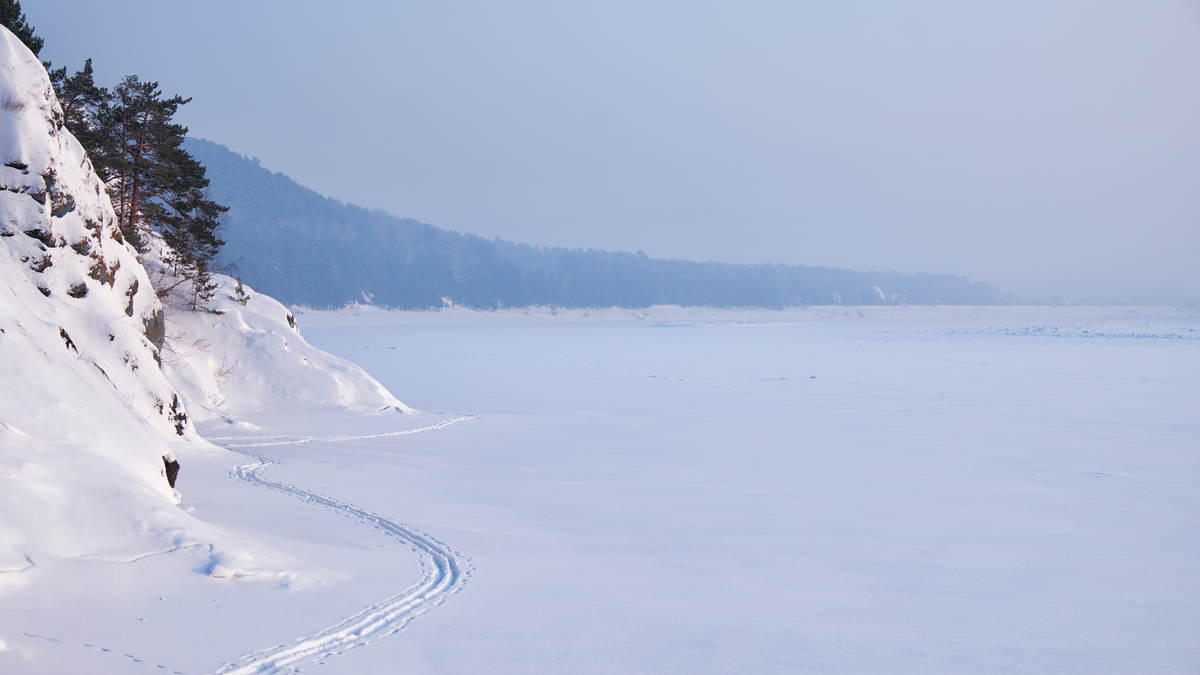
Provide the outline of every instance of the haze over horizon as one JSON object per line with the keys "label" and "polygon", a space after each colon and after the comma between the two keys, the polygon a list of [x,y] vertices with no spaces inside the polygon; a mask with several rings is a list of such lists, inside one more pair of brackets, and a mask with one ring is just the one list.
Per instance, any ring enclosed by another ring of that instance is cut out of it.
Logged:
{"label": "haze over horizon", "polygon": [[165,93],[195,97],[178,115],[194,135],[222,143],[326,195],[456,230],[540,245],[643,251],[655,257],[963,274],[1020,295],[1168,299],[1200,295],[1200,126],[1200,7],[1188,2],[974,4],[924,2],[905,5],[772,3],[563,6],[547,3],[416,6],[363,0],[345,3],[334,14],[315,2],[206,3],[201,7],[136,1],[114,3],[28,2],[23,7],[46,44],[42,57],[75,71],[91,56],[99,83],[110,86],[126,73],[159,80]]}

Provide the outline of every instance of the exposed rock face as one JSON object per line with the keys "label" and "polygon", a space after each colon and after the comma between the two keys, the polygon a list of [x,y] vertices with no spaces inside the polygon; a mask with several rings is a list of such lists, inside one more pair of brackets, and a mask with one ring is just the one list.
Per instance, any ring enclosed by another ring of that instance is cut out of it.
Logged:
{"label": "exposed rock face", "polygon": [[161,351],[165,340],[165,319],[163,311],[160,307],[150,315],[152,316],[143,319],[144,331],[144,335],[157,350]]}

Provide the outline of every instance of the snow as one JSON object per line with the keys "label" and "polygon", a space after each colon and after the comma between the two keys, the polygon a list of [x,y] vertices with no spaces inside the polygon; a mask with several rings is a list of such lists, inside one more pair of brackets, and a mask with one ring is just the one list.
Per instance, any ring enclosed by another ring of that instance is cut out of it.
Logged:
{"label": "snow", "polygon": [[34,555],[91,556],[106,560],[126,560],[183,546],[205,538],[206,528],[174,507],[175,496],[165,480],[162,456],[171,452],[171,443],[197,440],[170,385],[157,368],[155,349],[143,334],[160,313],[159,303],[132,249],[121,241],[107,197],[77,141],[57,126],[62,118],[42,64],[7,31],[0,31],[0,134],[0,320],[0,343],[5,357],[0,362],[0,468],[6,481],[0,504],[0,587],[21,583]]}
{"label": "snow", "polygon": [[[389,312],[363,306],[334,312],[292,311],[250,289],[245,305],[224,276],[208,314],[159,303],[134,252],[119,239],[107,199],[74,139],[61,129],[44,69],[6,30],[0,34],[0,177],[0,603],[0,673],[494,672],[499,673],[833,673],[1188,672],[1200,664],[1200,588],[1194,583],[1200,545],[1200,315],[1161,308],[989,307],[806,308],[784,311],[688,309]],[[167,487],[161,459],[171,453],[183,463],[177,492]],[[162,310],[169,347],[160,354],[145,334]]]}
{"label": "snow", "polygon": [[[70,559],[40,561],[37,579],[5,592],[0,670],[138,672],[132,659],[184,673],[271,671],[280,665],[329,673],[391,672],[610,673],[713,672],[1185,672],[1199,662],[1200,592],[1192,582],[1200,542],[1200,468],[1195,457],[1200,389],[1200,316],[1159,308],[812,308],[785,312],[699,309],[387,312],[371,308],[294,314],[310,343],[356,363],[426,412],[320,407],[239,412],[233,425],[218,415],[197,424],[202,435],[246,454],[193,457],[181,475],[182,507],[212,526],[309,565],[308,586],[260,576],[218,580],[203,573],[208,554],[190,548],[114,566]],[[439,589],[411,614],[405,600]],[[405,536],[424,537],[437,551],[431,554]]]}
{"label": "snow", "polygon": [[[480,414],[445,440],[433,434],[402,450],[403,472],[379,477],[372,508],[409,517],[471,555],[476,571],[465,591],[401,636],[330,662],[324,672],[368,672],[386,663],[412,664],[411,672],[1015,672],[1185,672],[1199,663],[1200,591],[1191,581],[1200,550],[1200,466],[1195,457],[1200,405],[1200,316],[1155,308],[815,308],[785,312],[689,310],[377,313],[300,314],[312,342],[360,363],[384,383],[409,382],[417,407]],[[288,467],[299,477],[315,456],[293,456]]]}
{"label": "snow", "polygon": [[411,410],[354,364],[317,350],[304,340],[291,312],[272,298],[244,286],[245,304],[238,300],[235,280],[222,275],[213,275],[217,288],[206,313],[168,306],[166,318],[168,342],[164,355],[164,373],[183,395],[190,413],[198,420],[219,419],[230,425],[237,425],[241,416],[286,408],[336,406],[364,411],[385,409],[402,414]]}
{"label": "snow", "polygon": [[[323,584],[339,576],[198,519],[167,481],[163,459],[180,458],[186,483],[189,463],[206,459],[233,464],[238,456],[200,439],[188,413],[189,396],[213,380],[202,346],[215,345],[239,367],[229,413],[280,402],[342,412],[367,407],[407,414],[403,405],[358,368],[310,347],[292,328],[286,341],[277,335],[290,314],[273,300],[258,295],[240,311],[223,314],[186,313],[162,305],[136,252],[122,239],[109,198],[80,145],[62,126],[62,114],[43,66],[10,32],[0,28],[0,258],[0,530],[0,595],[21,588],[41,594],[69,584],[54,570],[81,577],[77,566],[137,565],[150,557],[183,553],[195,560],[194,570],[215,578],[259,578],[294,589]],[[169,320],[166,355],[173,359],[160,371],[164,309]],[[223,413],[203,397],[195,405],[204,420]],[[28,652],[4,639],[0,648],[25,659]],[[193,337],[183,354],[180,330]]]}

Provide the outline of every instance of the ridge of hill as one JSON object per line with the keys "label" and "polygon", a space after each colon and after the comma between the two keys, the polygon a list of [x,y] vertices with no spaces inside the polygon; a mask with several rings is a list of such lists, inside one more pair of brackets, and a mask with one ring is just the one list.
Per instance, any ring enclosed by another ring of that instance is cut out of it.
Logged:
{"label": "ridge of hill", "polygon": [[996,287],[950,274],[909,274],[773,264],[748,265],[649,258],[643,253],[540,247],[456,232],[327,198],[254,160],[208,140],[188,138],[184,147],[206,167],[213,199],[231,207],[220,235],[226,241],[221,260],[235,264],[243,280],[287,304],[334,308],[357,302],[404,309],[436,308],[449,304],[485,309],[509,306],[550,305],[569,307],[643,307],[657,305],[776,308],[817,304],[995,304],[1001,300]]}

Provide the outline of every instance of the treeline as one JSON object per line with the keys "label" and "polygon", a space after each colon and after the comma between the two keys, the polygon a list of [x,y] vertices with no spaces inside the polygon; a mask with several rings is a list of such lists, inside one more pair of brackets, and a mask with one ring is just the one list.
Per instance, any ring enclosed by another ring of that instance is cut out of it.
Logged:
{"label": "treeline", "polygon": [[184,146],[208,168],[213,196],[230,206],[223,235],[228,242],[222,252],[223,261],[239,265],[241,277],[252,286],[287,303],[336,308],[357,301],[398,308],[439,308],[447,301],[477,309],[541,304],[582,307],[678,305],[783,307],[812,304],[991,304],[1000,301],[996,288],[954,275],[881,273],[786,265],[741,265],[653,259],[641,254],[558,248],[542,248],[454,232],[331,200],[222,146],[189,137]]}
{"label": "treeline", "polygon": [[[208,198],[209,183],[204,166],[181,146],[189,129],[172,121],[179,108],[191,100],[180,96],[165,97],[156,82],[144,81],[133,75],[125,77],[111,89],[96,85],[90,58],[79,71],[69,75],[66,67],[54,69],[51,63],[43,60],[64,113],[63,125],[73,134],[87,153],[98,176],[104,182],[117,215],[121,233],[141,254],[152,254],[165,273],[152,276],[160,296],[186,290],[194,310],[204,306],[215,288],[211,280],[215,260],[223,242],[217,234],[221,216],[228,208]],[[0,0],[0,21],[39,57],[45,40],[35,34],[16,0]],[[154,245],[159,236],[167,249]]]}

